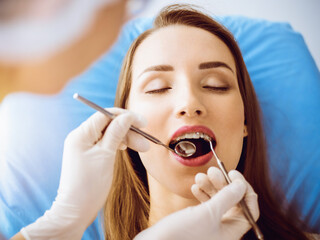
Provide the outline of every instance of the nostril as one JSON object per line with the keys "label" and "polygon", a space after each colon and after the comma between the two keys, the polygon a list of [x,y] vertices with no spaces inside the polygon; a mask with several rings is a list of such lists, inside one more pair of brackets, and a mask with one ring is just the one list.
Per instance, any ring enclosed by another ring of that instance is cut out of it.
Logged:
{"label": "nostril", "polygon": [[190,116],[201,116],[203,112],[204,111],[198,110],[194,110],[192,111],[180,111],[179,114],[181,116],[187,116],[185,115]]}
{"label": "nostril", "polygon": [[181,111],[180,114],[182,116],[183,116],[187,113],[185,111]]}
{"label": "nostril", "polygon": [[196,110],[196,114],[199,115],[201,115],[202,112],[200,110]]}

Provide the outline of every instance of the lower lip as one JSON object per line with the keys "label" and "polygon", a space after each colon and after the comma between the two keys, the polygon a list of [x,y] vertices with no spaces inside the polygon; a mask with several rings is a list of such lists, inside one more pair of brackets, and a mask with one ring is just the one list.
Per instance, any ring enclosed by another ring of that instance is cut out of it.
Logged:
{"label": "lower lip", "polygon": [[178,156],[180,155],[174,154],[173,154],[176,160],[182,164],[186,166],[192,167],[196,167],[204,165],[208,162],[209,162],[212,157],[213,157],[213,154],[210,150],[210,152],[204,155],[194,158],[185,158]]}

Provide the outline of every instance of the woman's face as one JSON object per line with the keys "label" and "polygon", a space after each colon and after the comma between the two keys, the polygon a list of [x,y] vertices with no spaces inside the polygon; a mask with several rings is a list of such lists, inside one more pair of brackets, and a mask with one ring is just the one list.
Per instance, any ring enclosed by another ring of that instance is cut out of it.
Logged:
{"label": "woman's face", "polygon": [[192,198],[190,188],[194,181],[195,174],[199,172],[206,172],[210,166],[218,166],[211,152],[199,146],[204,146],[208,143],[201,138],[206,135],[212,138],[216,144],[215,149],[218,156],[224,163],[228,170],[236,168],[242,151],[243,139],[246,134],[246,129],[244,115],[244,108],[237,81],[235,62],[231,53],[225,44],[215,36],[208,32],[199,28],[177,25],[160,29],[153,33],[143,41],[136,51],[133,61],[132,72],[132,84],[128,104],[128,109],[141,114],[148,120],[148,125],[143,130],[149,133],[168,145],[178,138],[199,138],[191,141],[195,142],[199,150],[197,157],[186,159],[180,157],[160,146],[152,143],[149,152],[139,153],[142,161],[147,171],[150,188],[157,185],[169,192],[188,198]]}

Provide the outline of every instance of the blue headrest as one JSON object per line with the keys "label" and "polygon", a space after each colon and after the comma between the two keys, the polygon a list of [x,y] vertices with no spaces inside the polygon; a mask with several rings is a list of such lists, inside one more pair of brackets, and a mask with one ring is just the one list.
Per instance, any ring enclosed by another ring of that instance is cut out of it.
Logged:
{"label": "blue headrest", "polygon": [[[231,16],[218,18],[234,35],[239,44],[262,108],[265,133],[266,132],[271,173],[273,183],[281,187],[289,204],[296,207],[310,230],[320,233],[320,184],[320,147],[320,110],[320,75],[301,35],[293,30],[289,24]],[[76,92],[104,107],[112,107],[122,60],[133,40],[142,32],[152,26],[152,19],[136,19],[125,26],[113,48],[83,74],[71,81],[60,94],[53,96],[44,96],[19,93],[8,96],[1,105],[0,112],[0,230],[6,237],[11,237],[23,227],[34,221],[50,207],[56,195],[59,182],[64,139],[68,133],[92,114],[94,110],[72,99],[72,95]],[[85,232],[83,239],[103,239],[103,232],[98,218]]]}

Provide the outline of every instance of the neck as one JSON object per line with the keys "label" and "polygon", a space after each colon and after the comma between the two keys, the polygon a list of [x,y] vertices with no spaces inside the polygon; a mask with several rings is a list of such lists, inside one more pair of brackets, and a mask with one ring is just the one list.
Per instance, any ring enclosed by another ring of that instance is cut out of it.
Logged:
{"label": "neck", "polygon": [[123,22],[124,10],[125,1],[120,1],[112,5],[110,5],[100,10],[97,14],[96,19],[86,33],[73,44],[67,47],[63,50],[46,59],[44,59],[11,65],[10,64],[0,63],[0,101],[8,94],[15,91],[24,91],[45,94],[54,94],[61,90],[69,80],[82,72],[91,64],[100,57],[102,53],[106,52],[109,47],[114,41]]}
{"label": "neck", "polygon": [[170,214],[190,206],[194,206],[200,203],[195,199],[186,198],[172,192],[166,188],[158,182],[152,177],[148,176],[149,187],[150,195],[150,203],[149,222],[149,226],[153,225],[160,220]]}

